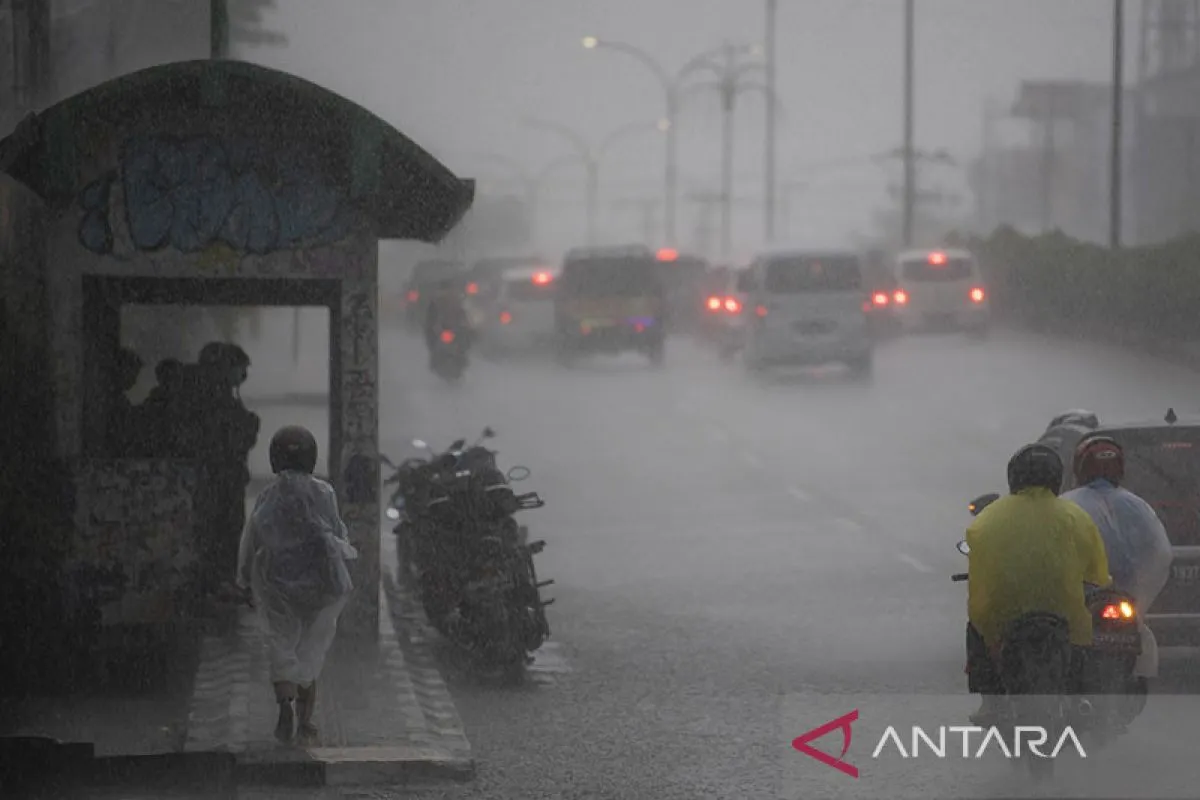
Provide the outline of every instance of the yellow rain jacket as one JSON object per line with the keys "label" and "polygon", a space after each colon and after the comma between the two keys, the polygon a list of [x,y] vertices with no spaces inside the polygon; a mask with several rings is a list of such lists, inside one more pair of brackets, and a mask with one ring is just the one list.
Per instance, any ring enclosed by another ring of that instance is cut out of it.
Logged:
{"label": "yellow rain jacket", "polygon": [[1001,498],[986,508],[967,530],[965,539],[969,547],[969,619],[990,647],[999,643],[1008,624],[1031,611],[1057,614],[1069,621],[1072,644],[1080,646],[1092,645],[1092,623],[1084,598],[1084,582],[1105,586],[1111,581],[1104,542],[1091,517],[1074,503],[1060,499],[1047,489],[1035,488]]}

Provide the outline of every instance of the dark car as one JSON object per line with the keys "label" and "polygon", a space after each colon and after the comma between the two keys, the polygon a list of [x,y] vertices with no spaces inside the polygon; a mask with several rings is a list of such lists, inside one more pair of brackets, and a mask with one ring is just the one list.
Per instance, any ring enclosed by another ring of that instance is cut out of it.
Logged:
{"label": "dark car", "polygon": [[429,289],[440,282],[464,273],[465,268],[462,262],[445,259],[433,259],[416,263],[404,287],[404,304],[405,323],[411,330],[419,330],[423,324],[428,303]]}
{"label": "dark car", "polygon": [[1096,413],[1082,410],[1072,410],[1055,417],[1039,441],[1054,447],[1068,467],[1063,491],[1075,488],[1070,468],[1076,447],[1085,439],[1100,436],[1113,438],[1124,448],[1126,463],[1123,487],[1138,495],[1154,508],[1164,525],[1173,546],[1174,557],[1167,583],[1150,609],[1144,611],[1144,618],[1161,647],[1200,645],[1200,420],[1183,421],[1171,410],[1159,421],[1102,424]]}
{"label": "dark car", "polygon": [[644,352],[654,364],[662,364],[665,344],[666,296],[655,255],[644,246],[574,249],[565,257],[555,298],[555,328],[556,348],[560,361],[569,362],[581,355],[596,353]]}

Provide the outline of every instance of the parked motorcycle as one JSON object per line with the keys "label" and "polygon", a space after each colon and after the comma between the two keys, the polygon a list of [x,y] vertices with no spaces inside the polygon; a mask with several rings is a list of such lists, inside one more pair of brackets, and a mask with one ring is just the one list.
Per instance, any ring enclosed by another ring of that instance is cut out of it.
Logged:
{"label": "parked motorcycle", "polygon": [[[1027,614],[1014,622],[1001,649],[1000,671],[1009,699],[1003,717],[1008,725],[1039,725],[1060,733],[1065,725],[1087,733],[1094,745],[1102,746],[1126,727],[1146,705],[1146,683],[1133,678],[1134,668],[1142,649],[1136,609],[1131,596],[1114,588],[1085,585],[1085,600],[1093,619],[1093,645],[1086,653],[1081,664],[1073,665],[1068,622],[1060,616],[1042,613]],[[1053,771],[1053,760],[1034,756],[1028,761],[1031,774],[1046,775]],[[994,493],[978,497],[967,506],[975,517],[1000,496]],[[963,539],[955,545],[960,553],[969,557],[970,548]],[[968,581],[967,572],[951,575],[955,582]]]}
{"label": "parked motorcycle", "polygon": [[541,599],[540,590],[554,581],[538,581],[532,557],[544,549],[545,541],[527,542],[527,530],[513,518],[517,511],[543,507],[544,503],[536,493],[514,494],[511,483],[530,476],[526,467],[515,467],[504,473],[497,466],[496,453],[480,444],[495,434],[490,428],[470,447],[460,438],[440,454],[418,439],[413,445],[430,453],[428,458],[409,458],[397,466],[384,459],[395,471],[387,483],[396,485],[386,514],[395,521],[400,569],[414,579],[429,621],[450,641],[468,651],[480,665],[516,673],[533,660],[531,655],[551,635],[544,609],[554,601]]}

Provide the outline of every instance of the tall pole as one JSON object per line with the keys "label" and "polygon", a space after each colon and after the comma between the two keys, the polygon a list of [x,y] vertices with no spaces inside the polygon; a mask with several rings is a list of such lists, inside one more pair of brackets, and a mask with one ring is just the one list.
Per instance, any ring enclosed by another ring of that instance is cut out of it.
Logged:
{"label": "tall pole", "polygon": [[914,0],[905,0],[904,39],[904,154],[903,242],[906,248],[913,246],[916,189],[915,183],[914,122]]}
{"label": "tall pole", "polygon": [[776,23],[778,7],[778,0],[767,0],[766,7],[765,53],[766,69],[765,77],[767,90],[766,105],[766,127],[764,175],[765,193],[764,213],[765,221],[765,238],[768,243],[773,242],[775,237],[776,213],[776,96]]}
{"label": "tall pole", "polygon": [[1121,171],[1123,92],[1123,50],[1124,6],[1123,0],[1114,0],[1113,13],[1113,48],[1112,111],[1112,126],[1110,162],[1110,247],[1117,250],[1121,245],[1121,202],[1122,192]]}
{"label": "tall pole", "polygon": [[734,53],[730,45],[726,50],[726,75],[731,76],[721,82],[721,96],[723,120],[722,124],[721,225],[721,253],[723,258],[728,258],[731,252],[732,226],[732,183],[734,143],[734,115],[737,87],[732,78]]}
{"label": "tall pole", "polygon": [[586,168],[586,239],[588,246],[593,246],[596,242],[596,232],[598,192],[598,176],[599,166],[598,159],[593,156],[587,159]]}
{"label": "tall pole", "polygon": [[667,87],[667,128],[665,132],[666,143],[665,166],[664,226],[665,244],[669,247],[677,247],[676,231],[677,172],[677,123],[679,107],[679,97],[675,87]]}
{"label": "tall pole", "polygon": [[210,0],[210,59],[223,59],[228,58],[229,20],[227,0]]}

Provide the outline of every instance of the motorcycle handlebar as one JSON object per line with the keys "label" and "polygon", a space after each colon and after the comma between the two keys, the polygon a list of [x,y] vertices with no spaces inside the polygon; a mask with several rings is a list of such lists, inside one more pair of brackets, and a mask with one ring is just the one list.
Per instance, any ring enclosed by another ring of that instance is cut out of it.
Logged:
{"label": "motorcycle handlebar", "polygon": [[956,573],[951,576],[951,580],[954,582],[963,582],[968,581],[969,576],[968,573]]}

